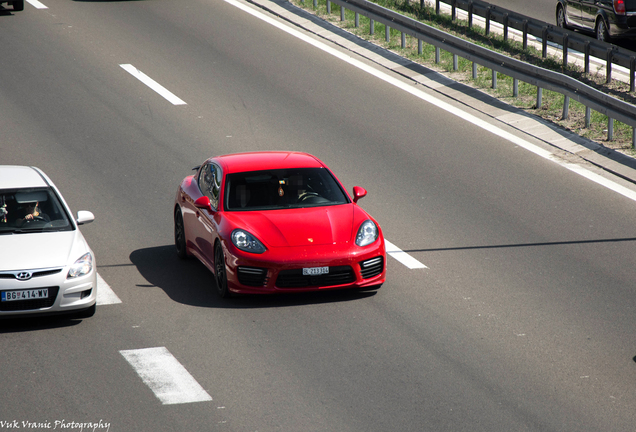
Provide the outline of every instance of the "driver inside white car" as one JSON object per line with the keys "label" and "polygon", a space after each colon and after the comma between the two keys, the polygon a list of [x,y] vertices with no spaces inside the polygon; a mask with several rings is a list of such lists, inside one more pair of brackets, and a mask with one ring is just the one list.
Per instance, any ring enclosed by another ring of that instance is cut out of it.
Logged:
{"label": "driver inside white car", "polygon": [[33,201],[31,202],[25,202],[20,205],[17,211],[18,217],[16,221],[16,226],[21,227],[28,222],[39,220],[39,221],[50,222],[49,216],[41,211],[38,201]]}

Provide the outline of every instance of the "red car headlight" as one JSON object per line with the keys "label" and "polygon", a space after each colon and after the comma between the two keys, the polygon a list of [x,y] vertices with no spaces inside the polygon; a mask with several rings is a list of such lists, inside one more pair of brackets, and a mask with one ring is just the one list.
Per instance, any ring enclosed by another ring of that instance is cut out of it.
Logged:
{"label": "red car headlight", "polygon": [[251,234],[246,231],[239,229],[237,229],[232,232],[231,237],[232,243],[239,249],[243,251],[253,253],[260,254],[264,253],[266,249],[262,243],[255,237]]}
{"label": "red car headlight", "polygon": [[371,244],[376,241],[379,235],[379,231],[375,223],[370,220],[365,220],[361,225],[358,231],[355,242],[358,246],[362,247]]}

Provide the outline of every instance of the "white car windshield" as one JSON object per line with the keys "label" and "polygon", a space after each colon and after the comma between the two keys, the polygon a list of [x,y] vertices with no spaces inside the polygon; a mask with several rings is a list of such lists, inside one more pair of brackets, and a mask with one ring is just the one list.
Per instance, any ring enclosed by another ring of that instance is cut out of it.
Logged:
{"label": "white car windshield", "polygon": [[30,188],[24,189],[0,190],[0,235],[5,234],[23,233],[39,231],[63,231],[72,230],[73,226],[67,214],[53,190],[49,188]]}
{"label": "white car windshield", "polygon": [[225,191],[225,209],[231,211],[270,210],[347,204],[349,200],[344,192],[328,170],[319,168],[301,168],[297,169],[287,169],[259,171],[229,174],[226,178]]}

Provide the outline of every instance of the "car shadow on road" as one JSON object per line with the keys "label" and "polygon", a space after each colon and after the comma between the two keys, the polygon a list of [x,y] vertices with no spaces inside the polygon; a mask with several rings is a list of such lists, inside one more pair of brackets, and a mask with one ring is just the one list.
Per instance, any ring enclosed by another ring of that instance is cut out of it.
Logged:
{"label": "car shadow on road", "polygon": [[212,273],[195,258],[181,260],[177,256],[173,245],[137,249],[130,254],[130,260],[149,284],[142,287],[159,287],[174,301],[183,304],[200,307],[219,308],[271,308],[297,306],[312,304],[350,301],[362,299],[375,295],[376,291],[360,291],[348,290],[276,295],[245,295],[235,296],[228,299],[221,299],[216,293],[216,283]]}
{"label": "car shadow on road", "polygon": [[82,319],[75,318],[69,315],[47,315],[47,316],[23,318],[8,318],[0,320],[0,334],[16,333],[45,330],[56,328],[72,327],[81,323]]}

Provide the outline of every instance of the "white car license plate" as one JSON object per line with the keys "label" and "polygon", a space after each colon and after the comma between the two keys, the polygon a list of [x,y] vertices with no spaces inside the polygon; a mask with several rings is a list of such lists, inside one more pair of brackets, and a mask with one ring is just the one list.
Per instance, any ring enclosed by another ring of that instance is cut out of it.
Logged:
{"label": "white car license plate", "polygon": [[307,268],[303,268],[303,275],[310,275],[312,276],[317,275],[328,274],[329,272],[329,268],[328,266],[326,267],[319,267]]}
{"label": "white car license plate", "polygon": [[8,291],[3,291],[1,297],[1,302],[10,301],[28,300],[35,299],[39,299],[48,298],[48,289],[34,289],[32,290]]}

